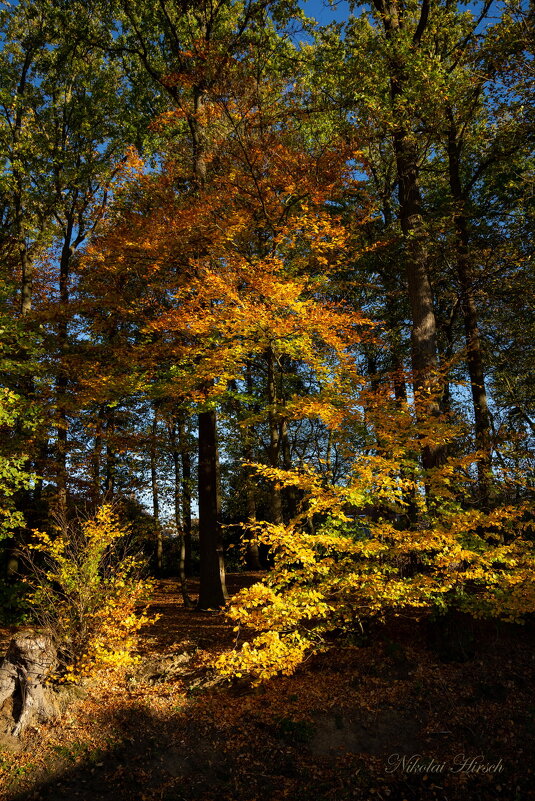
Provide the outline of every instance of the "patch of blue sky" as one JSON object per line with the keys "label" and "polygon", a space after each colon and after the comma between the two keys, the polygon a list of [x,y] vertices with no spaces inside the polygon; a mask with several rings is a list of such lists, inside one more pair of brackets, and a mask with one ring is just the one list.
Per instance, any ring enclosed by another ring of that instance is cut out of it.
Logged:
{"label": "patch of blue sky", "polygon": [[334,2],[329,2],[329,0],[301,0],[300,5],[308,16],[313,18],[317,21],[319,25],[324,26],[334,22],[346,22],[350,13],[350,3],[346,0],[334,0]]}

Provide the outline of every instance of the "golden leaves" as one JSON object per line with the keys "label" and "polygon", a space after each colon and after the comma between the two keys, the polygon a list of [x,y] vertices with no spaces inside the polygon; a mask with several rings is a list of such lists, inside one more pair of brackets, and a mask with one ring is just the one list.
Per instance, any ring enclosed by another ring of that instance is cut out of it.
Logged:
{"label": "golden leaves", "polygon": [[64,528],[54,536],[41,532],[34,532],[34,541],[29,548],[39,551],[45,567],[30,559],[30,570],[27,582],[32,588],[31,602],[38,620],[51,631],[63,656],[63,679],[69,681],[81,676],[93,674],[102,665],[118,669],[136,660],[133,654],[140,628],[158,618],[147,616],[140,608],[152,590],[153,582],[139,577],[140,561],[132,556],[123,556],[110,565],[110,558],[119,541],[124,540],[129,530],[122,525],[110,505],[102,505],[93,518],[83,521],[79,529]]}
{"label": "golden leaves", "polygon": [[[307,466],[292,471],[256,466],[261,477],[281,485],[298,487],[302,498],[300,512],[288,526],[257,522],[248,530],[255,541],[269,547],[275,565],[263,581],[236,596],[228,612],[233,620],[261,633],[243,650],[224,655],[218,664],[225,674],[248,673],[258,682],[286,669],[295,670],[297,657],[321,646],[327,631],[352,631],[362,618],[451,605],[477,616],[494,616],[517,621],[535,610],[535,543],[523,534],[530,529],[528,506],[503,506],[487,512],[463,504],[463,495],[472,482],[467,471],[478,455],[451,457],[438,469],[424,473],[406,448],[417,442],[417,424],[413,413],[408,418],[406,405],[398,409],[404,424],[398,426],[398,441],[395,437],[396,405],[388,405],[383,418],[377,408],[374,423],[381,453],[357,453],[342,485],[330,487],[322,473]],[[426,504],[426,481],[433,481],[433,494]],[[444,421],[438,436],[444,436],[448,426]],[[455,426],[450,427],[450,438],[457,436]],[[272,639],[263,637],[268,632],[278,634]],[[411,523],[409,508],[418,519]]]}

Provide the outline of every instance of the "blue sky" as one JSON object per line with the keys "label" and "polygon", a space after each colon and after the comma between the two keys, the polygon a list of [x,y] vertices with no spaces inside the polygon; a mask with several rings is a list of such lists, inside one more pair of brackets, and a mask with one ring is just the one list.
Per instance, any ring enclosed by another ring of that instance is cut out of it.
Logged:
{"label": "blue sky", "polygon": [[326,0],[301,0],[301,4],[307,15],[316,19],[322,26],[334,21],[343,21],[347,19],[349,14],[349,3],[345,0],[335,0],[332,5]]}

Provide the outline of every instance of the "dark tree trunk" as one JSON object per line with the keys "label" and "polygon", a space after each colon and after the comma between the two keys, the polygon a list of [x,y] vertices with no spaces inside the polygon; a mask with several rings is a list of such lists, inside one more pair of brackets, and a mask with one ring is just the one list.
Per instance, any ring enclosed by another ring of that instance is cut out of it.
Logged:
{"label": "dark tree trunk", "polygon": [[[14,207],[15,217],[15,232],[17,240],[21,280],[20,312],[22,318],[29,318],[32,311],[34,266],[27,246],[24,228],[24,213],[22,201],[22,178],[18,170],[14,170],[14,177],[18,190],[15,197]],[[6,576],[8,580],[15,580],[19,571],[19,543],[28,536],[28,529],[20,528],[16,536],[6,538],[3,545]],[[22,512],[27,522],[29,510],[33,509],[31,491],[27,489],[21,489],[15,494],[17,509]],[[19,391],[25,397],[27,401],[31,402],[35,393],[34,378],[30,375],[23,375],[20,379]],[[19,141],[21,121],[17,116],[15,136],[15,144]],[[28,360],[28,355],[23,349],[19,358],[22,363]],[[19,90],[24,91],[25,79],[24,73]],[[25,468],[31,470],[31,464],[29,460],[25,462]],[[18,435],[23,435],[20,425]]]}
{"label": "dark tree trunk", "polygon": [[60,294],[60,310],[58,328],[58,349],[59,353],[58,370],[56,381],[57,411],[58,418],[56,435],[57,441],[57,460],[56,469],[57,501],[59,506],[60,514],[65,514],[68,503],[67,476],[68,426],[66,406],[68,394],[68,373],[64,362],[68,344],[67,306],[69,301],[69,286],[70,264],[74,249],[71,243],[73,232],[73,221],[72,216],[68,222],[63,244],[60,260],[59,290]]}
{"label": "dark tree trunk", "polygon": [[[275,374],[275,359],[272,347],[267,350],[267,387],[268,409],[269,443],[269,448],[268,453],[270,466],[274,468],[279,468],[280,440],[280,428],[277,413],[277,406],[278,398]],[[282,499],[280,488],[276,482],[272,482],[270,493],[270,511],[271,521],[276,524],[283,524]]]}
{"label": "dark tree trunk", "polygon": [[325,485],[327,486],[334,485],[333,467],[332,462],[333,438],[333,432],[332,428],[328,428],[327,439],[325,455]]}
{"label": "dark tree trunk", "polygon": [[183,506],[181,475],[180,454],[179,445],[177,441],[177,427],[175,421],[169,427],[174,473],[174,508],[175,522],[179,546],[178,575],[184,605],[188,608],[192,607],[192,603],[189,597],[186,574],[186,551],[184,531],[184,522],[181,516],[181,510]]}
{"label": "dark tree trunk", "polygon": [[91,461],[91,502],[93,510],[96,510],[100,504],[101,496],[101,472],[102,450],[102,426],[104,418],[104,407],[100,406],[95,425],[94,445],[93,446]]}
{"label": "dark tree trunk", "polygon": [[[258,542],[249,538],[246,543],[246,549],[245,556],[246,564],[249,570],[256,571],[262,570]],[[246,491],[247,515],[248,522],[256,522],[256,503],[254,490],[250,476],[247,477]]]}
{"label": "dark tree trunk", "polygon": [[[421,207],[421,197],[418,182],[417,161],[415,149],[409,142],[405,131],[397,130],[394,136],[399,192],[400,222],[406,245],[405,263],[408,294],[412,318],[411,345],[413,380],[414,390],[417,396],[417,411],[421,419],[439,415],[437,376],[438,369],[436,323],[432,290],[428,274],[426,236]],[[425,469],[436,467],[443,460],[443,447],[438,445],[426,445],[422,450],[422,462]],[[428,393],[430,400],[423,400]]]}
{"label": "dark tree trunk", "polygon": [[25,243],[22,243],[20,247],[21,279],[21,315],[25,316],[31,312],[33,299],[33,288],[34,266]]}
{"label": "dark tree trunk", "polygon": [[[244,479],[246,498],[246,508],[247,520],[250,522],[255,522],[257,513],[256,504],[256,497],[254,475],[254,469],[250,467],[246,466]],[[247,567],[251,570],[258,571],[262,569],[260,558],[258,543],[254,540],[248,539],[246,542],[246,549],[245,556]],[[243,451],[244,461],[249,464],[254,462],[254,426],[247,425],[243,429]],[[248,362],[245,369],[245,377],[248,397],[253,398],[253,382],[251,370],[251,364]]]}
{"label": "dark tree trunk", "polygon": [[[286,420],[282,420],[280,427],[280,437],[282,448],[282,459],[284,470],[291,470],[293,466],[292,462],[290,441],[288,431],[288,425]],[[299,499],[296,486],[288,486],[285,490],[285,499],[288,517],[293,518],[297,515]]]}
{"label": "dark tree trunk", "polygon": [[107,413],[106,426],[106,454],[105,469],[104,492],[107,499],[111,499],[115,496],[116,482],[116,455],[113,441],[115,433],[115,417],[113,409],[109,409]]}
{"label": "dark tree trunk", "polygon": [[490,422],[484,374],[484,361],[478,324],[477,311],[472,280],[469,247],[469,235],[466,211],[466,199],[462,190],[460,163],[460,146],[454,125],[448,130],[448,160],[450,188],[454,204],[454,219],[456,242],[456,266],[460,285],[465,336],[467,351],[467,365],[471,383],[471,390],[474,413],[476,448],[483,454],[478,461],[478,480],[481,503],[483,507],[488,507],[489,499],[489,487],[491,468],[491,453]]}
{"label": "dark tree trunk", "polygon": [[[246,467],[245,472],[246,513],[248,522],[254,523],[256,520],[256,504],[255,487],[252,468]],[[245,555],[247,567],[251,570],[258,571],[262,569],[260,559],[258,543],[254,540],[248,539],[246,543],[246,551]],[[244,444],[243,449],[245,461],[249,463],[253,461],[253,451],[251,439],[252,435],[252,430],[248,427],[244,433]]]}
{"label": "dark tree trunk", "polygon": [[186,434],[186,422],[183,416],[179,419],[178,429],[179,447],[181,459],[182,477],[182,518],[185,554],[185,569],[186,575],[191,575],[192,522],[192,513],[191,509],[192,501],[191,468],[191,456]]}
{"label": "dark tree trunk", "polygon": [[198,478],[199,512],[200,576],[200,588],[198,608],[203,609],[219,608],[225,605],[227,598],[220,520],[220,497],[218,481],[218,470],[216,416],[214,409],[200,413],[198,417],[199,431],[199,455]]}
{"label": "dark tree trunk", "polygon": [[163,568],[163,535],[160,523],[159,496],[157,469],[157,432],[158,416],[155,408],[153,415],[153,420],[151,428],[150,447],[151,488],[152,496],[153,514],[153,518],[155,526],[156,542],[156,567],[158,575],[162,576]]}
{"label": "dark tree trunk", "polygon": [[[227,598],[220,519],[220,506],[219,473],[217,443],[217,427],[216,412],[211,410],[198,414],[199,437],[198,493],[199,511],[200,573],[200,590],[198,604],[199,609],[219,608],[225,605]],[[205,185],[207,173],[206,156],[206,138],[204,128],[200,118],[204,100],[204,93],[201,87],[193,86],[193,113],[189,115],[188,122],[192,138],[192,170],[197,191],[201,192]]]}
{"label": "dark tree trunk", "polygon": [[[407,479],[414,484],[402,494],[405,506],[404,522],[409,529],[416,529],[418,521],[418,510],[416,494],[416,487],[414,481],[414,471],[409,467],[401,467],[400,472],[400,476],[402,480]],[[397,404],[400,408],[407,403],[407,392],[405,380],[403,374],[403,366],[398,355],[394,350],[393,357],[394,381],[394,396]],[[410,457],[416,458],[415,454],[406,454]]]}

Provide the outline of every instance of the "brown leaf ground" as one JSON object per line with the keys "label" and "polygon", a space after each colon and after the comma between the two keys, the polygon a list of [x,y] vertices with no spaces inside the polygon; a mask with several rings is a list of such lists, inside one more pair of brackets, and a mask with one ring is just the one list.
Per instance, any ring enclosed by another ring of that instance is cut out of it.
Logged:
{"label": "brown leaf ground", "polygon": [[[223,614],[185,610],[175,581],[161,581],[151,607],[163,617],[145,632],[140,651],[144,666],[128,677],[101,676],[88,690],[88,696],[70,707],[60,723],[27,731],[20,753],[2,753],[0,765],[0,788],[6,801],[26,801],[33,798],[61,801],[285,801],[344,801],[348,799],[387,801],[522,801],[534,797],[535,704],[533,626],[474,624],[459,619],[445,639],[428,622],[399,618],[373,630],[367,640],[334,648],[309,660],[293,677],[275,679],[254,691],[244,682],[206,686],[203,658],[233,645],[235,635]],[[255,580],[256,575],[243,573],[228,577],[231,592]],[[158,667],[184,652],[188,654],[174,672],[158,674]]]}

